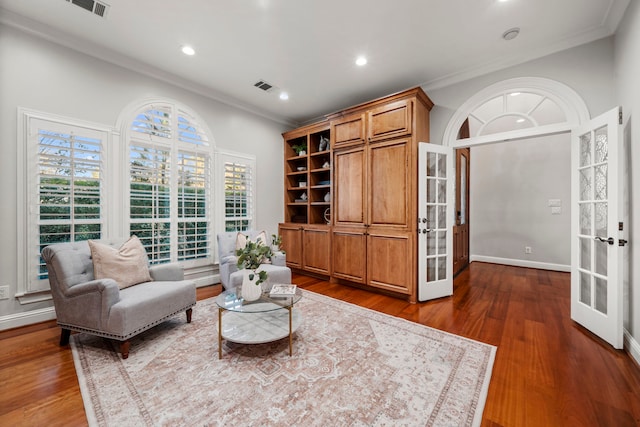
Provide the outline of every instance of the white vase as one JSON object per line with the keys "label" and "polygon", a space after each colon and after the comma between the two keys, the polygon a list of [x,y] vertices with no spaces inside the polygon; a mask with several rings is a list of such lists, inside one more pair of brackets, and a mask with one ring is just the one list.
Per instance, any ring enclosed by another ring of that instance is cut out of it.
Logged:
{"label": "white vase", "polygon": [[262,293],[262,285],[256,285],[256,282],[259,278],[259,274],[253,270],[247,269],[243,269],[243,279],[241,291],[242,298],[246,301],[254,301],[259,299]]}

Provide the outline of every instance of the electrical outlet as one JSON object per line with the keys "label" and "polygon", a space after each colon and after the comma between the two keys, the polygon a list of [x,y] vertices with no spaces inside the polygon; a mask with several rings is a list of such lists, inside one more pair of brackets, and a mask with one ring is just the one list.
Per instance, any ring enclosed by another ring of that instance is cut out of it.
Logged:
{"label": "electrical outlet", "polygon": [[9,299],[9,286],[7,285],[3,286],[0,286],[0,300]]}
{"label": "electrical outlet", "polygon": [[532,248],[528,246],[525,246],[525,254],[531,254],[532,252]]}

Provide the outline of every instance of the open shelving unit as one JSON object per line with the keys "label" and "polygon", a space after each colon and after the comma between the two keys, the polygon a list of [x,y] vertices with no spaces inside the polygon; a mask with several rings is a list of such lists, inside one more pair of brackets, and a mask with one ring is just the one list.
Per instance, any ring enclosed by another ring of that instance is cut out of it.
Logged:
{"label": "open shelving unit", "polygon": [[[293,132],[284,134],[285,144],[284,150],[285,162],[285,222],[289,223],[312,224],[327,224],[328,213],[331,207],[331,152],[329,123],[298,129]],[[302,145],[306,146],[306,154],[299,155],[294,148]]]}

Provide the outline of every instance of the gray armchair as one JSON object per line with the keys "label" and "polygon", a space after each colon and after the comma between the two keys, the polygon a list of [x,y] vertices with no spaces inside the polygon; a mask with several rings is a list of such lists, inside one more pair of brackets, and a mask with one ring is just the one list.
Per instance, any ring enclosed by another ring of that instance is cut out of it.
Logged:
{"label": "gray armchair", "polygon": [[[196,303],[196,287],[193,281],[183,280],[183,270],[179,264],[165,264],[149,267],[149,273],[152,280],[121,289],[113,279],[94,279],[92,259],[88,241],[55,244],[45,247],[42,251],[42,256],[46,263],[58,324],[62,329],[60,345],[68,345],[71,330],[84,332],[120,341],[120,349],[123,360],[129,356],[130,338],[154,326],[183,311],[186,311],[187,323],[191,322],[192,308]],[[100,241],[117,248],[122,242]]]}
{"label": "gray armchair", "polygon": [[[217,235],[219,262],[219,271],[221,283],[225,289],[230,290],[240,285],[242,281],[242,274],[238,272],[236,252],[236,243],[238,232],[225,232]],[[286,265],[286,255],[282,252],[278,251],[272,256],[270,264],[263,264],[260,268],[268,273],[268,281],[272,283],[291,283],[291,271]],[[241,232],[249,237],[250,239],[255,241],[260,231],[252,230]],[[271,245],[271,240],[267,237],[266,245]]]}

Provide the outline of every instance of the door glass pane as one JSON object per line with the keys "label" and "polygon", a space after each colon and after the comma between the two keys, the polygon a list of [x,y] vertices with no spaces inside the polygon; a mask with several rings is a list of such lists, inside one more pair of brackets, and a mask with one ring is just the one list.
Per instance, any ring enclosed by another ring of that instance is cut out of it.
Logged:
{"label": "door glass pane", "polygon": [[427,203],[435,203],[437,199],[436,199],[438,195],[436,191],[436,180],[434,179],[429,178],[428,180],[427,178]]}
{"label": "door glass pane", "polygon": [[446,262],[447,258],[445,257],[438,257],[438,280],[442,280],[446,279]]}
{"label": "door glass pane", "polygon": [[461,181],[460,190],[460,205],[461,203],[460,209],[461,213],[460,214],[460,224],[464,225],[466,222],[466,210],[467,202],[466,198],[467,174],[467,156],[461,156],[461,172],[460,183]]}
{"label": "door glass pane", "polygon": [[609,245],[610,244],[598,241],[594,241],[595,243],[595,272],[607,276],[608,249]]}
{"label": "door glass pane", "polygon": [[429,232],[426,234],[427,242],[427,256],[431,256],[436,255],[436,233],[434,232]]}
{"label": "door glass pane", "polygon": [[446,254],[446,231],[440,231],[437,233],[438,237],[438,254],[443,255],[441,254]]}
{"label": "door glass pane", "polygon": [[581,272],[579,277],[580,283],[580,294],[579,301],[591,307],[591,275],[587,273]]}
{"label": "door glass pane", "polygon": [[592,224],[591,217],[592,205],[589,203],[581,203],[580,206],[580,234],[587,235],[592,235],[591,230],[591,222]]}
{"label": "door glass pane", "polygon": [[607,314],[607,280],[602,278],[597,278],[596,276],[595,281],[595,309],[603,314]]}
{"label": "door glass pane", "polygon": [[441,229],[445,229],[446,227],[446,206],[438,206],[438,226],[437,228]]}
{"label": "door glass pane", "polygon": [[435,267],[436,263],[436,259],[434,258],[430,258],[428,259],[427,260],[427,280],[428,282],[432,282],[436,280],[436,269]]}
{"label": "door glass pane", "polygon": [[437,221],[437,215],[436,206],[432,205],[433,206],[427,206],[427,219],[426,228],[431,229],[435,229],[437,224],[436,219]]}
{"label": "door glass pane", "polygon": [[590,238],[579,238],[580,246],[580,268],[587,270],[591,270],[591,247],[593,240]]}
{"label": "door glass pane", "polygon": [[595,177],[595,186],[594,190],[595,190],[594,198],[597,200],[606,200],[607,198],[607,164],[602,165],[594,167]]}
{"label": "door glass pane", "polygon": [[447,181],[444,179],[439,179],[437,180],[438,190],[438,203],[446,203],[446,189]]}
{"label": "door glass pane", "polygon": [[[601,203],[594,203],[595,209],[595,235],[606,239],[608,236],[608,226],[607,228],[608,217],[607,202]],[[597,241],[595,247],[594,258],[595,256],[595,271],[600,274],[607,275],[607,267],[608,243]]]}
{"label": "door glass pane", "polygon": [[427,179],[427,203],[435,203],[437,194],[436,193],[436,180],[434,179]]}
{"label": "door glass pane", "polygon": [[437,154],[435,153],[427,153],[427,176],[430,177],[435,177],[436,175]]}
{"label": "door glass pane", "polygon": [[587,168],[579,171],[580,179],[579,187],[580,189],[580,200],[582,201],[591,200],[592,187],[591,182],[591,168]]}
{"label": "door glass pane", "polygon": [[607,225],[608,221],[608,207],[606,202],[599,203],[594,203],[595,211],[595,235],[600,237],[607,238],[608,236],[608,229]]}
{"label": "door glass pane", "polygon": [[447,155],[445,154],[439,154],[438,157],[438,177],[442,178],[447,176],[447,163],[446,165]]}
{"label": "door glass pane", "polygon": [[582,167],[587,166],[591,164],[591,133],[586,133],[580,137],[580,166]]}
{"label": "door glass pane", "polygon": [[600,163],[608,161],[608,131],[606,125],[595,130],[595,159],[594,163]]}

